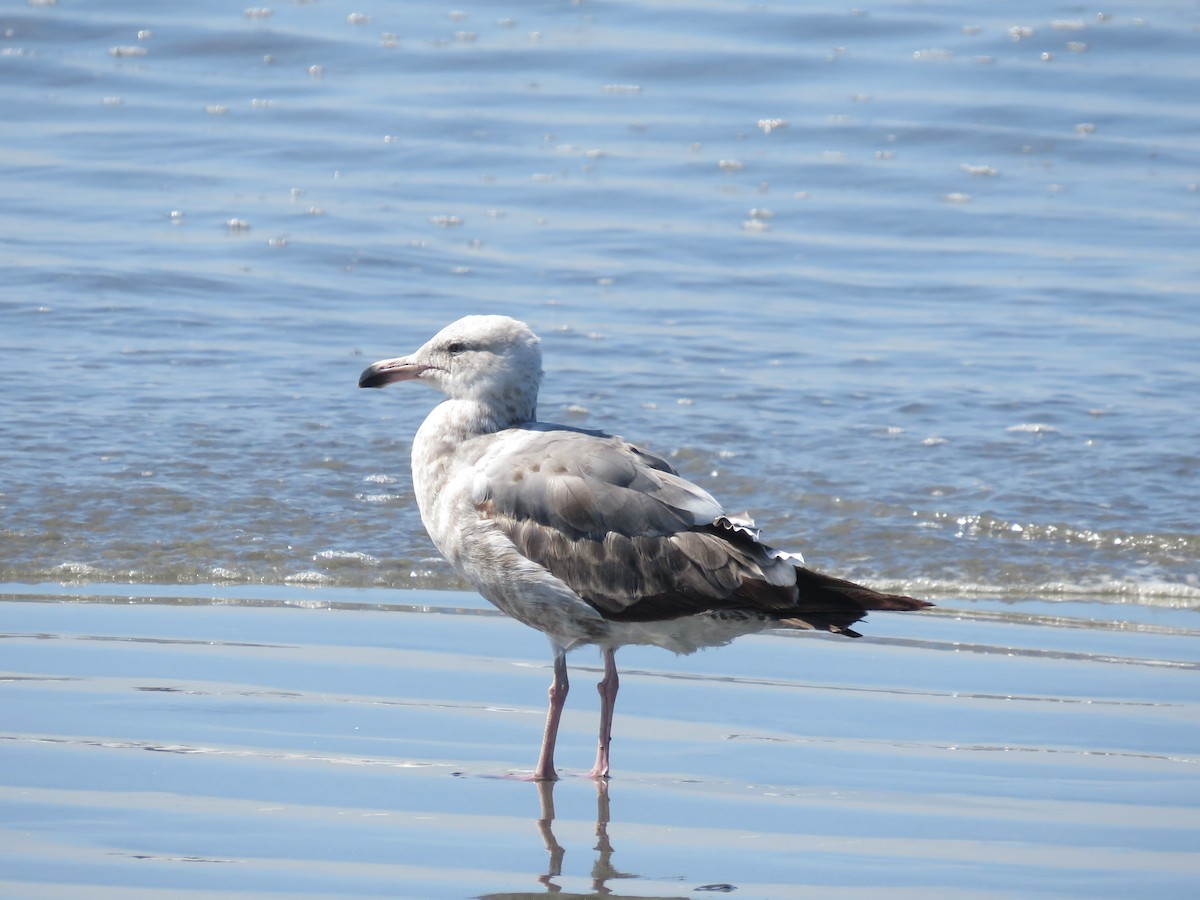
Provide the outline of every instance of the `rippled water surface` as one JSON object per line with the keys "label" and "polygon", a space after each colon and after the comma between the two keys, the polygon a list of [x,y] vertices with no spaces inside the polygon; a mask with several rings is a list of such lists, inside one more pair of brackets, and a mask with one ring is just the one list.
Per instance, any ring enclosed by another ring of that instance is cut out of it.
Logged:
{"label": "rippled water surface", "polygon": [[[79,868],[48,892],[184,888],[145,870],[203,858],[212,890],[296,890],[282,863],[338,834],[311,891],[434,897],[542,889],[544,846],[533,787],[490,777],[528,764],[545,680],[541,637],[495,617],[455,614],[464,585],[432,550],[411,499],[409,438],[437,397],[412,386],[357,391],[365,364],[410,350],[458,315],[490,311],[527,319],[542,336],[547,370],[541,417],[623,434],[653,449],[817,568],[936,599],[936,615],[877,617],[858,646],[769,635],[684,661],[636,651],[617,730],[633,786],[612,792],[614,845],[648,853],[612,891],[675,897],[728,881],[746,896],[783,897],[831,888],[1026,894],[1048,873],[1050,895],[1182,897],[1195,881],[1196,683],[1200,484],[1200,253],[1200,13],[1192,3],[837,4],[704,2],[287,2],[265,5],[36,2],[0,8],[0,565],[3,668],[4,794],[14,849],[0,878],[10,895],[35,895],[56,858]],[[591,849],[602,813],[589,782],[566,783],[569,890],[586,894]],[[447,881],[464,833],[504,858]],[[279,844],[239,850],[222,833],[278,833]],[[358,830],[384,809],[408,817],[398,830]],[[574,755],[585,767],[592,717],[582,711]],[[692,867],[699,846],[723,865]]]}
{"label": "rippled water surface", "polygon": [[435,398],[418,391],[356,392],[355,377],[366,362],[412,349],[440,325],[467,312],[503,312],[528,319],[545,338],[548,374],[542,416],[620,432],[667,454],[733,508],[750,508],[777,543],[802,547],[814,562],[871,579],[949,591],[1041,593],[1063,589],[1197,599],[1197,339],[1198,118],[1193,94],[1200,20],[1191,4],[1145,4],[1110,10],[879,5],[848,13],[789,5],[630,3],[444,6],[318,3],[258,7],[32,4],[4,15],[3,266],[3,575],[11,580],[208,581],[457,586],[431,554],[408,494],[407,441]]}

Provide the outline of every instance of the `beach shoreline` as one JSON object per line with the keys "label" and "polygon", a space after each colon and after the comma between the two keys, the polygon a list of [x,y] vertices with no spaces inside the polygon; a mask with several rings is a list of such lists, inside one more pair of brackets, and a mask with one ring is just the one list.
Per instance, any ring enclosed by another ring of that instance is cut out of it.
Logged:
{"label": "beach shoreline", "polygon": [[[25,586],[27,599],[15,600],[11,584],[0,599],[6,661],[1,679],[0,802],[7,823],[0,884],[13,897],[152,890],[159,896],[261,896],[279,890],[315,896],[463,897],[545,891],[547,884],[585,895],[606,886],[625,897],[705,897],[707,885],[732,884],[740,897],[789,898],[821,891],[1009,897],[1036,888],[1051,896],[1119,897],[1152,886],[1157,896],[1183,896],[1200,869],[1192,852],[1200,761],[1196,754],[1195,636],[944,616],[873,615],[864,641],[766,634],[684,658],[644,647],[623,650],[623,697],[614,776],[602,798],[584,775],[594,749],[596,656],[585,648],[569,657],[575,686],[563,722],[556,818],[548,824],[536,786],[519,778],[533,762],[549,670],[542,636],[492,612],[480,598],[452,592],[347,592],[285,588],[185,588],[129,586]],[[596,851],[598,828],[615,851]]]}

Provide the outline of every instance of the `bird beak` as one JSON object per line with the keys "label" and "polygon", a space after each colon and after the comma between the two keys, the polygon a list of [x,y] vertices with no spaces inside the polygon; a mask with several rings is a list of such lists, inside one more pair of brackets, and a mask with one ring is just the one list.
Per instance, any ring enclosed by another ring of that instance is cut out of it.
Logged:
{"label": "bird beak", "polygon": [[365,369],[360,376],[358,384],[359,388],[381,388],[393,382],[411,380],[417,378],[430,367],[416,363],[407,357],[400,357],[376,362]]}

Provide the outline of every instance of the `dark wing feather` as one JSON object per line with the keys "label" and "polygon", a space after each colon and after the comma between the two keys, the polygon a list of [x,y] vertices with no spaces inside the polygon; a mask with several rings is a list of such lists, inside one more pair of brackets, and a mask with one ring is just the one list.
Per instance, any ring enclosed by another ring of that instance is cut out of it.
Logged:
{"label": "dark wing feather", "polygon": [[854,634],[848,627],[873,608],[917,608],[885,605],[911,600],[879,593],[798,567],[756,540],[748,530],[729,527],[719,504],[706,492],[677,475],[670,465],[622,440],[595,433],[541,426],[498,434],[497,450],[481,461],[473,493],[478,511],[497,525],[522,555],[544,567],[610,620],[655,621],[714,611],[748,611],[792,625]]}

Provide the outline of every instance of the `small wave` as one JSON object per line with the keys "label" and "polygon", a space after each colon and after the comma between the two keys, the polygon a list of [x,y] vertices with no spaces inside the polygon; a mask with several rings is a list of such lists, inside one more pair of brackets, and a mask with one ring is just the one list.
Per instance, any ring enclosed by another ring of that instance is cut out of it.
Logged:
{"label": "small wave", "polygon": [[75,562],[65,562],[55,566],[55,571],[65,576],[76,578],[88,578],[97,577],[103,575],[102,570],[94,566],[88,564]]}
{"label": "small wave", "polygon": [[371,566],[376,566],[380,564],[380,559],[360,551],[350,551],[326,550],[318,553],[314,556],[314,560],[319,559],[334,561],[356,562]]}
{"label": "small wave", "polygon": [[1016,537],[1023,541],[1082,545],[1117,548],[1127,551],[1136,550],[1178,556],[1192,554],[1196,543],[1196,536],[1191,534],[1165,533],[1131,533],[1109,529],[1103,530],[1077,527],[1066,524],[1053,524],[1034,522],[1017,522],[984,514],[953,515],[944,511],[925,515],[913,513],[919,524],[928,527],[954,525],[956,538]]}
{"label": "small wave", "polygon": [[991,597],[1005,599],[1083,599],[1114,603],[1124,603],[1167,608],[1188,609],[1200,607],[1200,586],[1189,584],[1153,580],[1139,581],[1124,580],[1066,581],[990,583],[944,579],[913,578],[893,581],[871,581],[874,589],[924,596],[963,597]]}
{"label": "small wave", "polygon": [[316,585],[328,585],[334,583],[335,579],[331,576],[325,573],[310,570],[285,577],[283,581],[287,584]]}

